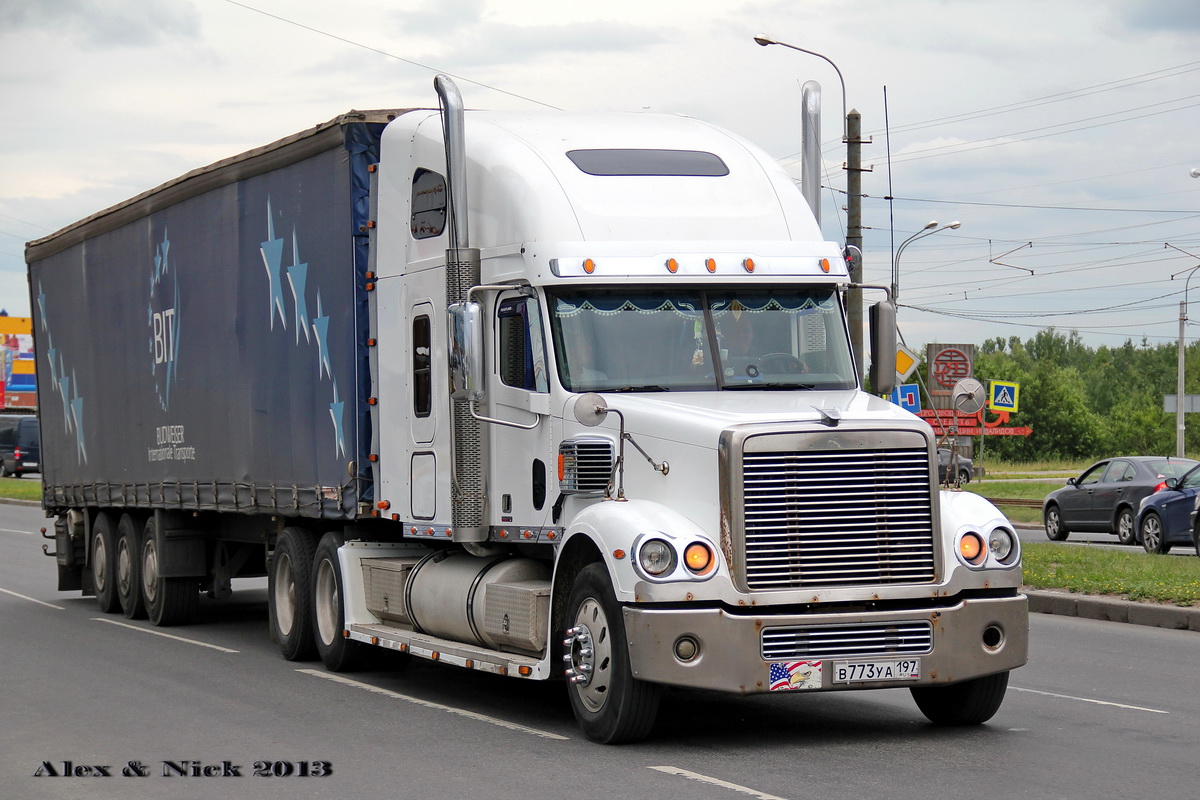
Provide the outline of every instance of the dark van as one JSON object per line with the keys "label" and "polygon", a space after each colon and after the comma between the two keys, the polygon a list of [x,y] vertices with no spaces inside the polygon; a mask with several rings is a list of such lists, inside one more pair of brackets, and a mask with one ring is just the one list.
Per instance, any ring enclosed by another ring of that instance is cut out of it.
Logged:
{"label": "dark van", "polygon": [[28,472],[40,473],[40,446],[38,420],[34,415],[0,415],[0,476],[12,476],[19,477]]}

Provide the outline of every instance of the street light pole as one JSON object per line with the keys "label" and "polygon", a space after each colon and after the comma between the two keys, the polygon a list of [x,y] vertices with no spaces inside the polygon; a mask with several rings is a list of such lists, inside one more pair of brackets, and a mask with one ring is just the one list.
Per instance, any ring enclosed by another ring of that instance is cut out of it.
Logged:
{"label": "street light pole", "polygon": [[961,221],[955,221],[938,227],[938,222],[934,220],[927,223],[921,230],[904,240],[898,248],[892,263],[892,281],[891,286],[893,303],[898,297],[899,269],[900,257],[907,246],[914,241],[944,230],[957,229],[961,226]]}
{"label": "street light pole", "polygon": [[[846,168],[848,173],[847,194],[847,245],[862,249],[861,180],[860,143],[860,116],[857,111],[847,113],[847,96],[844,78],[836,64],[828,57],[820,53],[773,39],[761,34],[754,37],[754,41],[761,46],[778,45],[822,59],[834,68],[841,86],[843,141],[847,146]],[[850,286],[846,294],[847,315],[853,354],[861,376],[865,380],[865,365],[863,335],[862,289],[856,286],[862,282],[862,266],[859,258],[858,263],[850,265]]]}
{"label": "street light pole", "polygon": [[[1177,356],[1176,457],[1184,458],[1185,453],[1185,434],[1186,428],[1185,411],[1185,327],[1187,320],[1187,298],[1191,279],[1200,266],[1198,265],[1171,275],[1171,280],[1187,271],[1188,276],[1185,282],[1184,298],[1180,303]],[[1198,257],[1170,243],[1164,243],[1164,248],[1171,248],[1190,256]],[[1200,169],[1192,169],[1193,177],[1200,177]]]}
{"label": "street light pole", "polygon": [[846,92],[844,79],[837,65],[825,55],[787,43],[774,40],[761,34],[754,37],[754,41],[761,46],[778,45],[794,50],[821,58],[832,66],[841,84],[843,113],[842,111],[843,129],[843,142],[850,140],[847,127]]}

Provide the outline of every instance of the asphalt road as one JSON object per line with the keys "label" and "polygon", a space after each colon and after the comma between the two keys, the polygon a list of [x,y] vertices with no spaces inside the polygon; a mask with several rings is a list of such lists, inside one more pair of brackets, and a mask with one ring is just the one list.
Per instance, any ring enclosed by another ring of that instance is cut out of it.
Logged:
{"label": "asphalt road", "polygon": [[[698,692],[672,692],[666,698],[652,739],[636,746],[604,747],[586,741],[574,726],[562,685],[504,679],[424,662],[396,668],[333,677],[318,664],[284,662],[267,636],[265,587],[259,582],[236,583],[233,601],[204,603],[197,625],[163,630],[98,612],[92,599],[55,591],[53,560],[43,556],[35,530],[44,523],[36,509],[0,505],[0,797],[25,798],[458,798],[536,800],[578,797],[611,800],[658,797],[831,799],[960,797],[1049,798],[1180,797],[1194,794],[1195,743],[1200,740],[1200,696],[1193,689],[1200,634],[1034,614],[1030,664],[1014,673],[1007,700],[991,724],[969,729],[939,729],[926,723],[905,690],[741,698]],[[112,776],[55,777],[69,760],[71,770],[102,765]]]}

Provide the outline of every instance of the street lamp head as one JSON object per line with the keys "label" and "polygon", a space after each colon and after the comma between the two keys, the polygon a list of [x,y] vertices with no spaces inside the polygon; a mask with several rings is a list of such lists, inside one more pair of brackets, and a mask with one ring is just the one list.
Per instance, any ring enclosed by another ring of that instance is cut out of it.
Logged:
{"label": "street lamp head", "polygon": [[754,37],[754,41],[761,46],[766,46],[778,43],[763,34],[760,34]]}
{"label": "street lamp head", "polygon": [[1191,177],[1196,178],[1200,177],[1200,168],[1192,168],[1189,173]]}
{"label": "street lamp head", "polygon": [[924,226],[922,230],[928,230],[937,227],[938,223],[936,220],[932,220]]}
{"label": "street lamp head", "polygon": [[953,222],[946,225],[945,227],[949,229],[957,229],[961,226],[961,222],[957,220]]}

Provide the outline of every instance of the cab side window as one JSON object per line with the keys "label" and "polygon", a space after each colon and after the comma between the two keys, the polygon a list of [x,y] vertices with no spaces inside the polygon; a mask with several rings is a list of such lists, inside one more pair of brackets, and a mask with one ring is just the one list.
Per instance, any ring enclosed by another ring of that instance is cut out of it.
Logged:
{"label": "cab side window", "polygon": [[430,318],[426,315],[419,315],[413,319],[412,342],[412,364],[413,406],[415,415],[419,417],[428,417],[432,411],[432,359]]}

